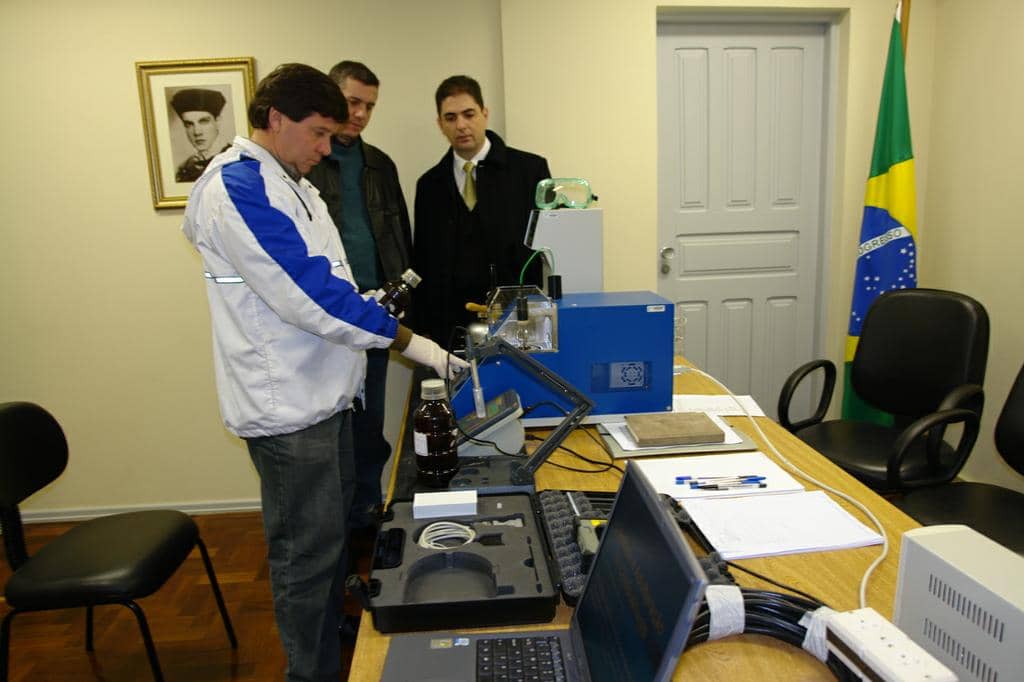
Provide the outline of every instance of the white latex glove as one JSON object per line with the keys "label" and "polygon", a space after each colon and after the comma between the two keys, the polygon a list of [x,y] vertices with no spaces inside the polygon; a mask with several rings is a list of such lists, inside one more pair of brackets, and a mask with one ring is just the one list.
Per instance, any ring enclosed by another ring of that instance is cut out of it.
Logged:
{"label": "white latex glove", "polygon": [[379,302],[384,295],[384,291],[379,289],[371,289],[361,293],[365,300],[370,300],[371,298]]}
{"label": "white latex glove", "polygon": [[[373,299],[379,303],[385,294],[384,289],[371,289],[361,293],[365,300]],[[396,319],[401,320],[405,317],[405,311],[400,311],[396,318]]]}
{"label": "white latex glove", "polygon": [[433,341],[419,335],[414,334],[405,350],[400,352],[403,356],[419,364],[430,366],[442,378],[454,379],[457,373],[468,368],[469,364],[457,356],[449,354]]}

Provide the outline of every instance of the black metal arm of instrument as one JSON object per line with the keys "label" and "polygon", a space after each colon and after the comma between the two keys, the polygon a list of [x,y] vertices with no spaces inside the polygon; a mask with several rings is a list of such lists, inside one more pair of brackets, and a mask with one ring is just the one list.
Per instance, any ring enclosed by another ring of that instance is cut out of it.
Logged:
{"label": "black metal arm of instrument", "polygon": [[[565,418],[522,464],[516,467],[512,473],[512,483],[519,485],[532,482],[534,474],[572,430],[576,428],[593,408],[595,403],[557,374],[525,353],[498,337],[493,337],[474,347],[474,352],[478,366],[495,357],[503,357],[515,363],[553,393],[555,397],[571,404],[573,409],[567,411]],[[468,376],[461,376],[453,389],[452,395],[456,394],[467,380]]]}

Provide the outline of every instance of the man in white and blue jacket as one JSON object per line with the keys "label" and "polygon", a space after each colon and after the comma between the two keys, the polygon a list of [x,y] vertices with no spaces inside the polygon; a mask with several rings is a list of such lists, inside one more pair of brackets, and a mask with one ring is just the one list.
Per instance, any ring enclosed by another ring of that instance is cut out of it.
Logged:
{"label": "man in white and blue jacket", "polygon": [[330,138],[347,118],[347,105],[334,81],[312,67],[285,63],[261,81],[247,112],[254,131],[251,139],[236,137],[229,149],[214,158],[191,192],[182,229],[202,257],[212,321],[215,368],[220,407],[227,428],[244,439],[261,480],[261,495],[276,619],[287,657],[287,681],[337,680],[340,664],[338,626],[343,597],[346,526],[353,486],[351,407],[365,380],[366,349],[391,347],[417,363],[428,365],[445,377],[467,366],[431,341],[413,334],[377,304],[372,295],[362,295],[356,290],[339,234],[315,188],[302,176],[330,151]]}

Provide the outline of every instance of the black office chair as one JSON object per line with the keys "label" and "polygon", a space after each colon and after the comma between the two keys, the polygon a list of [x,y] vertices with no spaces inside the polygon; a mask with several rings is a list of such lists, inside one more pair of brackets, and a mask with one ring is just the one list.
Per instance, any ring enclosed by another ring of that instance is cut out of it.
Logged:
{"label": "black office chair", "polygon": [[0,518],[7,561],[13,571],[4,593],[10,610],[0,626],[0,682],[7,681],[11,621],[17,614],[32,611],[86,607],[86,651],[93,651],[93,606],[107,604],[122,604],[131,610],[138,621],[155,681],[161,682],[163,678],[145,615],[135,600],[150,595],[162,586],[198,545],[231,646],[237,649],[237,641],[205,546],[194,521],[184,513],[167,509],[116,514],[80,523],[30,557],[27,553],[19,508],[21,502],[59,477],[67,465],[68,449],[64,434],[56,420],[45,409],[25,401],[0,404]]}
{"label": "black office chair", "polygon": [[[928,289],[908,289],[888,292],[878,297],[867,312],[851,368],[850,380],[858,395],[868,404],[894,416],[893,426],[849,420],[822,421],[830,403],[836,379],[836,365],[826,360],[815,360],[800,367],[786,380],[780,395],[778,409],[780,424],[874,490],[887,492],[946,483],[954,479],[969,455],[977,436],[984,397],[982,389],[989,341],[989,319],[983,306],[971,297],[959,293]],[[824,386],[816,411],[809,419],[793,423],[789,417],[790,402],[801,381],[817,369],[824,370]],[[946,427],[962,422],[962,433],[955,447],[944,441]]]}
{"label": "black office chair", "polygon": [[[892,500],[897,506],[924,525],[951,524],[965,524],[1016,552],[1024,555],[1024,494],[995,485],[975,482],[954,482],[949,485],[911,491]],[[998,419],[995,430],[995,442],[997,450],[1004,460],[1019,473],[1024,474],[1024,366],[1012,387]]]}

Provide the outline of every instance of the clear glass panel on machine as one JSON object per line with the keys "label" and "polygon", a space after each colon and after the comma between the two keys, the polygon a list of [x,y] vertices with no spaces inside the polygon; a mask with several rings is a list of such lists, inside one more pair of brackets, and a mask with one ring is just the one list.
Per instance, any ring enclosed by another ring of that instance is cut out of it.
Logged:
{"label": "clear glass panel on machine", "polygon": [[518,349],[528,352],[552,352],[558,350],[557,331],[557,305],[537,287],[531,286],[510,286],[500,287],[496,290],[488,304],[487,319],[490,330],[490,336],[501,338]]}

